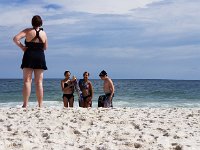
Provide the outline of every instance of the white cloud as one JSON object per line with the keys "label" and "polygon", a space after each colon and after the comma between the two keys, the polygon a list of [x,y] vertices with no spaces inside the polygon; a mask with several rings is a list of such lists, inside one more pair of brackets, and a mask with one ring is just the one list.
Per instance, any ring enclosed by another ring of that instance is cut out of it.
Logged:
{"label": "white cloud", "polygon": [[5,7],[2,11],[1,9],[0,21],[1,19],[0,26],[12,26],[19,25],[25,23],[31,23],[30,20],[30,16],[32,16],[33,12],[31,12],[28,8],[24,9],[20,9],[18,8],[14,9],[9,7]]}
{"label": "white cloud", "polygon": [[[56,1],[52,0],[43,0],[39,4],[26,2],[21,5],[14,6],[9,3],[4,6],[0,5],[0,21],[1,31],[0,38],[2,39],[1,44],[2,53],[0,57],[10,58],[9,54],[16,49],[20,51],[12,42],[12,36],[21,29],[25,27],[31,26],[31,19],[33,15],[40,14],[44,19],[44,27],[49,39],[49,47],[46,53],[48,63],[53,64],[57,62],[59,67],[55,70],[64,68],[65,63],[73,64],[75,59],[80,64],[80,68],[94,64],[99,64],[99,59],[104,59],[105,67],[109,61],[113,71],[118,71],[113,69],[118,67],[119,63],[125,72],[127,67],[131,70],[133,64],[138,70],[138,78],[145,74],[148,79],[149,72],[146,70],[151,70],[156,75],[162,77],[162,68],[167,64],[169,72],[178,68],[189,70],[193,67],[198,65],[199,55],[198,49],[199,45],[198,39],[200,38],[198,32],[200,29],[200,13],[199,9],[200,1],[190,0],[192,1],[182,0],[123,0],[119,1],[115,0],[60,0]],[[185,72],[189,75],[191,72]],[[166,74],[166,77],[171,74]],[[84,58],[91,58],[86,60]]]}
{"label": "white cloud", "polygon": [[47,20],[45,23],[45,25],[57,25],[70,24],[74,24],[78,22],[80,20],[76,19],[72,19],[65,18],[61,19]]}
{"label": "white cloud", "polygon": [[[143,8],[152,3],[155,2],[162,1],[160,0],[120,0],[122,1],[116,0],[72,0],[74,1],[68,0],[57,0],[56,3],[63,6],[64,7],[69,11],[73,11],[90,13],[99,14],[126,14],[135,9],[139,8]],[[53,0],[46,0],[46,2],[50,2],[55,3],[55,1]]]}
{"label": "white cloud", "polygon": [[13,27],[18,26],[22,27],[26,27],[30,25],[31,27],[31,20],[33,16],[38,14],[51,15],[53,14],[53,12],[47,11],[43,8],[44,3],[43,5],[42,3],[41,5],[28,3],[24,5],[0,5],[0,11],[1,15],[0,16],[0,20],[3,20],[0,22],[0,26],[4,26]]}
{"label": "white cloud", "polygon": [[158,3],[155,5],[146,9],[139,9],[135,11],[132,12],[129,18],[130,20],[135,21],[142,24],[146,24],[150,26],[150,28],[146,28],[147,30],[146,29],[147,34],[152,35],[158,33],[158,32],[162,34],[171,33],[179,33],[191,31],[196,31],[194,30],[199,29],[200,19],[200,13],[199,9],[200,1],[189,1],[177,0],[175,1],[171,0],[165,3]]}

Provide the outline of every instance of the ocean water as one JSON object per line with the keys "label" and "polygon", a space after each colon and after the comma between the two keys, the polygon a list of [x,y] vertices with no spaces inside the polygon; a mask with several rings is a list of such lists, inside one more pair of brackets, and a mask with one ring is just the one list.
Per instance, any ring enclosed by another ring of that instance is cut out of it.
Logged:
{"label": "ocean water", "polygon": [[[200,80],[171,80],[139,79],[115,79],[113,80],[115,87],[115,96],[113,99],[113,103],[114,107],[132,107],[136,108],[147,107],[153,108],[158,107],[200,107]],[[22,103],[22,93],[23,81],[20,79],[0,79],[0,107],[21,107]],[[44,79],[44,101],[43,106],[54,106],[63,107],[62,96],[62,92],[60,86],[60,79]],[[91,81],[93,85],[94,90],[93,107],[97,107],[98,96],[103,94],[103,80],[93,79]],[[35,93],[35,88],[33,83],[32,88],[31,96],[29,102],[29,106],[37,107],[37,101]],[[75,107],[78,107],[78,100],[76,92],[75,95]]]}

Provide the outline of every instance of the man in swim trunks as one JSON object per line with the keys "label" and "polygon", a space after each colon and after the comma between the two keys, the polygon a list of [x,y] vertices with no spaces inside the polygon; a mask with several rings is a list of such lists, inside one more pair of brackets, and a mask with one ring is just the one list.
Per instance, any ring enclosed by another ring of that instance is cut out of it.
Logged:
{"label": "man in swim trunks", "polygon": [[99,75],[100,77],[104,82],[103,89],[105,94],[104,107],[106,108],[113,107],[112,102],[112,100],[114,96],[114,92],[115,88],[114,90],[114,85],[112,81],[107,75],[106,71],[103,70]]}

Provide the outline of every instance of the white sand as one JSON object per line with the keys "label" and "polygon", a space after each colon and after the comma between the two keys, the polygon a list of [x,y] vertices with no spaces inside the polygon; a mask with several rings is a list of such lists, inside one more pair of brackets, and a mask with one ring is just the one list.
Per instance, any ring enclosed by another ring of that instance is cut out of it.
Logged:
{"label": "white sand", "polygon": [[74,150],[78,149],[85,150],[132,150],[136,149],[145,150],[149,149],[158,150],[170,150],[174,149],[179,150],[200,150],[200,108],[191,109],[171,108],[166,109],[162,108],[148,108],[140,109],[128,108],[100,109],[94,108],[90,109],[76,108],[70,109],[47,107],[49,108],[30,108],[26,109],[18,108],[0,108],[0,150]]}

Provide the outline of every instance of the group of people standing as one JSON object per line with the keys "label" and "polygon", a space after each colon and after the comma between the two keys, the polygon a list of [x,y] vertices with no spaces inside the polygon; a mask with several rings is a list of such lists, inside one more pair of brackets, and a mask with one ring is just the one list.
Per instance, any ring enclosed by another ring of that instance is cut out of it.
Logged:
{"label": "group of people standing", "polygon": [[[39,15],[35,15],[32,19],[32,28],[27,28],[23,30],[13,37],[13,41],[24,53],[21,66],[23,70],[23,107],[27,107],[31,91],[32,78],[32,74],[34,74],[34,78],[36,90],[36,94],[38,102],[38,106],[41,107],[43,100],[43,72],[47,69],[44,51],[47,49],[48,45],[47,35],[46,34],[41,27],[43,23],[42,19]],[[79,101],[79,107],[92,107],[93,90],[92,83],[88,80],[89,74],[87,71],[83,73],[83,79],[78,81],[74,76],[71,80],[69,75],[71,75],[70,71],[65,71],[64,76],[66,77],[61,82],[61,86],[63,93],[63,99],[64,107],[73,107],[74,101],[74,95],[73,95],[75,88],[79,87],[80,89],[82,98]],[[104,104],[100,106],[105,107],[112,107],[112,99],[114,95],[114,86],[112,81],[107,75],[106,71],[103,70],[99,75],[102,80],[104,80],[104,85],[103,87],[105,94],[103,97]],[[25,37],[25,42],[23,45],[20,41]]]}
{"label": "group of people standing", "polygon": [[[74,76],[70,80],[70,75],[72,74],[68,70],[64,72],[65,79],[61,80],[61,88],[63,92],[63,99],[64,107],[73,107],[74,101],[74,91],[76,90],[79,95],[79,106],[84,108],[91,107],[92,107],[92,101],[94,93],[93,91],[93,87],[91,82],[89,79],[89,74],[88,72],[84,72],[83,75],[83,79],[82,79],[78,81],[77,80]],[[104,94],[103,104],[100,106],[103,107],[113,107],[112,102],[112,100],[114,96],[114,85],[112,81],[107,75],[106,71],[103,70],[99,75],[102,80],[104,80],[104,85],[103,87],[105,95]],[[101,101],[100,98],[99,101]],[[97,102],[100,103],[102,102]]]}
{"label": "group of people standing", "polygon": [[[72,79],[70,79],[70,75],[71,75],[70,71],[65,71],[64,73],[65,79],[61,80],[61,88],[63,92],[63,99],[64,107],[73,107],[74,101],[74,91],[77,90],[78,97],[79,97],[79,106],[82,107],[91,107],[92,105],[93,92],[93,88],[92,83],[89,81],[88,76],[89,78],[89,74],[88,72],[84,72],[83,75],[83,79],[78,82],[77,80],[73,75]],[[78,93],[78,92],[82,92],[80,93]]]}

